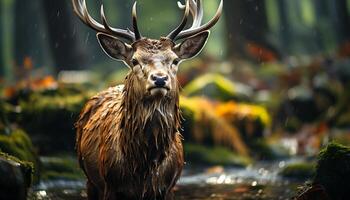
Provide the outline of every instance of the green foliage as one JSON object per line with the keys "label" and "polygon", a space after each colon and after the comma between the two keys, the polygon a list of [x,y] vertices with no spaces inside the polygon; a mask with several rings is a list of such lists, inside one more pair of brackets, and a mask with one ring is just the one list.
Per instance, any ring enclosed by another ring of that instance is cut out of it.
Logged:
{"label": "green foliage", "polygon": [[307,163],[301,162],[303,163],[295,163],[288,165],[284,168],[283,168],[281,172],[280,171],[281,176],[289,178],[302,179],[307,179],[312,178],[315,174],[316,169],[314,163]]}
{"label": "green foliage", "polygon": [[41,175],[42,180],[62,179],[75,180],[79,180],[83,178],[84,177],[83,173],[79,168],[77,162],[73,159],[69,157],[65,156],[61,156],[57,157],[45,157],[41,159],[42,163],[42,177]]}
{"label": "green foliage", "polygon": [[288,151],[282,148],[268,143],[267,140],[263,139],[258,139],[249,142],[248,145],[250,147],[252,156],[256,159],[261,160],[274,160],[282,158],[288,157]]}
{"label": "green foliage", "polygon": [[185,160],[188,162],[198,164],[216,165],[239,166],[246,166],[252,162],[250,158],[238,155],[234,153],[228,149],[224,147],[220,147],[216,146],[212,147],[201,145],[188,143],[184,145],[185,153]]}
{"label": "green foliage", "polygon": [[194,80],[184,87],[183,94],[187,96],[197,96],[204,95],[211,98],[225,101],[235,99],[241,100],[243,99],[247,99],[248,94],[246,92],[248,91],[241,90],[231,81],[227,79],[223,76],[219,74],[206,74],[199,77]]}
{"label": "green foliage", "polygon": [[88,92],[83,92],[81,88],[76,86],[68,86],[57,89],[59,90],[49,90],[41,92],[33,92],[25,99],[20,99],[19,104],[21,108],[21,112],[18,118],[19,124],[32,136],[34,143],[40,147],[40,151],[47,153],[51,151],[62,150],[73,150],[74,146],[74,137],[75,135],[74,124],[84,104],[90,95]]}
{"label": "green foliage", "polygon": [[50,171],[46,171],[46,172],[42,174],[41,178],[43,179],[41,180],[63,180],[61,179],[68,180],[82,180],[84,176],[80,173],[79,174],[63,172]]}
{"label": "green foliage", "polygon": [[318,156],[318,162],[316,168],[316,175],[313,183],[321,184],[325,188],[331,199],[347,199],[350,195],[349,187],[350,173],[350,147],[346,146],[333,142],[329,144],[322,150],[321,150]]}
{"label": "green foliage", "polygon": [[20,159],[21,160],[29,161],[35,163],[36,159],[36,157],[34,149],[30,139],[26,133],[24,131],[20,130],[15,130],[15,131],[10,134],[11,135],[6,135],[0,134],[0,148],[2,151],[7,153]]}

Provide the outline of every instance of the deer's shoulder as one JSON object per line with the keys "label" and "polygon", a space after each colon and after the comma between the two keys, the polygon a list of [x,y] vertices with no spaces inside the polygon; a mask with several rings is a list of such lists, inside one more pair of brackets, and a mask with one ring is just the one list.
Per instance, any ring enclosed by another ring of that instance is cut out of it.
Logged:
{"label": "deer's shoulder", "polygon": [[87,122],[93,120],[97,115],[100,119],[103,117],[107,116],[107,114],[117,113],[118,112],[122,97],[123,93],[124,85],[120,85],[112,87],[111,87],[107,89],[100,92],[88,100],[81,112],[78,120],[76,125],[79,127],[79,125],[80,125],[84,126]]}

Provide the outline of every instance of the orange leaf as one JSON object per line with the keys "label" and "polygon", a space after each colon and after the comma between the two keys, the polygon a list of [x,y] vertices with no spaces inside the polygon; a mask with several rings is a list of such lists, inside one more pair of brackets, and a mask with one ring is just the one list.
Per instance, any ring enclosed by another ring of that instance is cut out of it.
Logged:
{"label": "orange leaf", "polygon": [[33,68],[33,62],[31,58],[32,57],[27,56],[24,58],[23,65],[26,70],[29,70]]}

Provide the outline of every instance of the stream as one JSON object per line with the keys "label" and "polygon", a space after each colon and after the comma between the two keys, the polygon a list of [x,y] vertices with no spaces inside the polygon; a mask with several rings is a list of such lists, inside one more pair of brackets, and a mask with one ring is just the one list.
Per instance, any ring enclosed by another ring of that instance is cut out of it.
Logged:
{"label": "stream", "polygon": [[[297,187],[303,183],[303,181],[285,179],[277,174],[286,164],[299,161],[296,159],[292,160],[269,162],[260,162],[244,168],[236,167],[223,167],[219,166],[211,167],[191,167],[189,163],[185,168],[182,176],[175,188],[176,200],[251,200],[255,199],[268,200],[285,200],[290,199],[296,195]],[[85,180],[77,181],[73,181],[57,180],[53,181],[42,182],[30,191],[28,200],[82,200],[86,199]]]}

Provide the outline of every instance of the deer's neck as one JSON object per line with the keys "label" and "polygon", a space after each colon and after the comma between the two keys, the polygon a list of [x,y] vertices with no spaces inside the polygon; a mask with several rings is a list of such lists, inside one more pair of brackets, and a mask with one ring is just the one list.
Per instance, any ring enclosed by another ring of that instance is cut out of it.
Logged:
{"label": "deer's neck", "polygon": [[129,75],[125,83],[123,98],[121,106],[122,117],[121,126],[122,133],[121,135],[121,139],[123,143],[123,152],[128,155],[143,154],[137,156],[142,156],[145,160],[153,159],[160,159],[161,155],[158,155],[162,152],[167,152],[169,146],[173,140],[180,125],[179,98],[178,91],[172,93],[165,97],[157,98],[145,97],[142,86],[139,88],[133,76]]}

